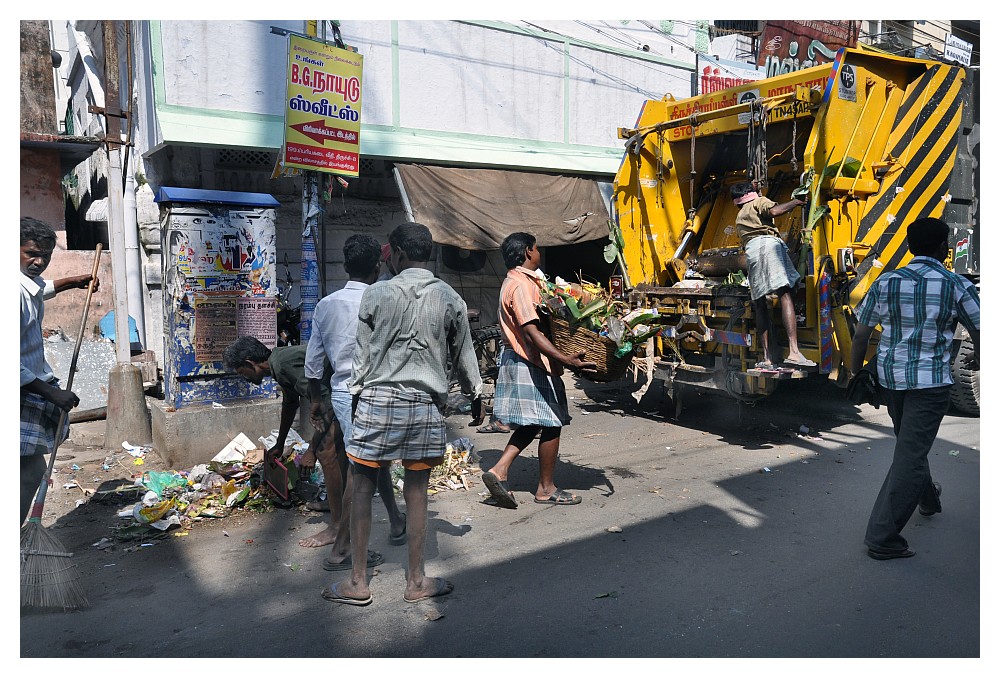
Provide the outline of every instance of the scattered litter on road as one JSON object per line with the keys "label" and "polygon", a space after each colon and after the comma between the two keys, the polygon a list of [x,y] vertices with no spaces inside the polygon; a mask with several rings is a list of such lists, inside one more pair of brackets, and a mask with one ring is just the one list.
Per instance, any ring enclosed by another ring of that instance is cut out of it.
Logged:
{"label": "scattered litter on road", "polygon": [[622,533],[623,531],[621,527],[619,526],[612,526],[606,529],[610,533]]}
{"label": "scattered litter on road", "polygon": [[434,621],[442,618],[446,616],[435,609],[433,609],[425,613],[424,619],[428,621]]}
{"label": "scattered litter on road", "polygon": [[100,549],[104,549],[109,547],[113,545],[113,541],[109,538],[105,537],[91,546]]}
{"label": "scattered litter on road", "polygon": [[82,470],[81,469],[81,467],[76,464],[74,464],[71,466],[71,470],[76,471]]}
{"label": "scattered litter on road", "polygon": [[591,412],[581,409],[580,412],[581,415],[589,415],[590,413]]}
{"label": "scattered litter on road", "polygon": [[607,598],[617,598],[618,596],[617,591],[612,591],[600,594],[594,597],[596,599]]}
{"label": "scattered litter on road", "polygon": [[734,550],[730,551],[730,553],[731,556],[736,556],[741,554],[742,552],[738,550]]}
{"label": "scattered litter on road", "polygon": [[145,446],[133,445],[127,441],[123,441],[121,444],[122,448],[132,456],[140,459],[150,452],[151,448]]}
{"label": "scattered litter on road", "polygon": [[948,453],[949,455],[954,456],[959,456],[960,453],[959,450],[950,450]]}
{"label": "scattered litter on road", "polygon": [[223,530],[223,533],[225,537],[230,537],[229,533],[225,530]]}
{"label": "scattered litter on road", "polygon": [[212,402],[212,407],[216,409],[226,409],[226,406],[222,405],[222,404],[215,401]]}
{"label": "scattered litter on road", "polygon": [[478,465],[479,458],[475,451],[474,443],[466,436],[447,443],[444,456],[444,462],[431,472],[428,491],[432,494],[446,490],[471,490],[473,486],[473,476],[481,471]]}
{"label": "scattered litter on road", "polygon": [[763,473],[770,473],[772,472],[770,468],[768,467],[763,467],[760,472]]}
{"label": "scattered litter on road", "polygon": [[[609,434],[605,433],[594,433],[590,434],[587,434],[581,437],[586,438],[590,438],[597,437],[606,436]],[[671,448],[666,448],[669,449]]]}
{"label": "scattered litter on road", "polygon": [[803,435],[809,435],[810,431],[809,427],[805,425],[800,425],[798,432]]}

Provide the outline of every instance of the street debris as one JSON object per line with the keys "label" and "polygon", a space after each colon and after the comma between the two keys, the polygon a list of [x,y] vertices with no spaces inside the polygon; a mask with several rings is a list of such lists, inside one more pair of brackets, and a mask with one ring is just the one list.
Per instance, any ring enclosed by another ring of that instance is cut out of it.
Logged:
{"label": "street debris", "polygon": [[[432,494],[447,490],[471,490],[475,482],[473,476],[481,471],[478,464],[479,458],[474,449],[474,445],[469,438],[464,437],[447,443],[444,456],[444,462],[433,469],[430,475],[428,493]],[[402,477],[397,482],[395,472],[392,478],[397,485],[402,488]],[[399,465],[400,473],[403,469]]]}
{"label": "street debris", "polygon": [[612,533],[622,533],[623,529],[619,526],[612,526],[608,528],[607,527],[607,532]]}
{"label": "street debris", "polygon": [[773,471],[768,467],[763,467],[760,472],[763,473],[770,473]]}
{"label": "street debris", "polygon": [[424,619],[428,621],[434,621],[442,618],[446,615],[435,609],[427,611],[424,615]]}
{"label": "street debris", "polygon": [[594,597],[596,599],[607,598],[617,598],[618,596],[617,591],[612,591],[600,594]]}
{"label": "street debris", "polygon": [[951,456],[959,456],[959,450],[951,450],[947,453]]}

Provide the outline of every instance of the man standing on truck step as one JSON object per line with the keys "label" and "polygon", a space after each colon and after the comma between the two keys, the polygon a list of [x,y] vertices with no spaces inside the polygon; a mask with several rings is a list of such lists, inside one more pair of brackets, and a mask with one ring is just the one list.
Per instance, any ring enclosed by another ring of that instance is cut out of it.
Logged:
{"label": "man standing on truck step", "polygon": [[788,254],[788,249],[773,221],[774,217],[780,216],[806,203],[796,198],[780,205],[758,193],[753,183],[743,182],[730,187],[732,201],[740,208],[736,222],[737,231],[746,256],[751,295],[754,302],[758,331],[766,359],[755,367],[769,369],[781,362],[777,349],[777,342],[772,340],[772,322],[767,296],[774,293],[778,296],[782,320],[789,342],[789,354],[783,363],[797,367],[815,367],[816,363],[803,355],[798,348],[796,317],[791,291],[801,278]]}
{"label": "man standing on truck step", "polygon": [[517,503],[506,483],[510,466],[520,453],[541,433],[538,446],[539,480],[534,495],[535,503],[555,505],[572,505],[581,503],[581,498],[555,486],[553,475],[559,449],[561,428],[570,422],[566,393],[561,377],[564,365],[577,370],[595,369],[596,363],[584,361],[584,350],[569,357],[557,349],[541,330],[537,305],[542,300],[536,278],[541,259],[534,235],[518,232],[507,236],[501,244],[501,250],[508,272],[500,291],[499,316],[504,348],[501,356],[494,400],[494,414],[514,430],[497,463],[483,475],[484,482],[499,507],[517,509]]}
{"label": "man standing on truck step", "polygon": [[980,299],[972,282],[946,269],[942,262],[947,258],[949,226],[937,218],[921,218],[907,227],[907,243],[913,258],[907,266],[881,275],[873,284],[856,311],[857,323],[851,347],[851,370],[856,375],[863,366],[870,337],[876,325],[883,327],[875,356],[878,375],[896,438],[892,462],[870,515],[865,538],[870,558],[884,560],[915,556],[900,533],[916,509],[925,517],[941,512],[941,485],[932,480],[927,457],[949,403],[949,391],[953,382],[950,359],[956,323],[963,323],[975,347],[967,363],[970,369],[979,370]]}

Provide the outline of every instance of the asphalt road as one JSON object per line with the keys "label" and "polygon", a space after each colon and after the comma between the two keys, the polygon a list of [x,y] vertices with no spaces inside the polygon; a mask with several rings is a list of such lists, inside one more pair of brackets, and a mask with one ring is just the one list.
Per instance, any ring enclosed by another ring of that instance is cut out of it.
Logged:
{"label": "asphalt road", "polygon": [[[408,604],[402,600],[406,546],[388,546],[384,509],[376,499],[372,546],[386,557],[370,584],[375,602],[364,608],[324,602],[318,592],[336,577],[320,568],[326,549],[301,549],[296,540],[317,530],[321,517],[287,509],[200,523],[186,535],[132,551],[92,548],[117,520],[112,508],[89,504],[45,522],[73,551],[91,601],[90,610],[20,614],[20,657],[143,658],[186,657],[521,657],[788,658],[980,657],[980,419],[948,414],[930,456],[932,472],[943,487],[943,513],[927,518],[915,514],[904,532],[917,556],[883,563],[867,558],[862,540],[867,517],[891,458],[893,435],[886,410],[851,406],[831,383],[813,379],[790,383],[754,407],[741,407],[717,394],[691,396],[677,422],[656,384],[638,406],[629,395],[632,385],[570,387],[573,422],[564,432],[556,483],[584,498],[576,507],[541,506],[531,501],[538,470],[533,444],[515,464],[509,480],[520,506],[510,511],[482,503],[484,487],[440,493],[431,498],[426,573],[451,579],[456,591],[431,603]],[[475,433],[458,414],[448,420],[454,436],[472,437],[485,470],[497,458],[507,436]]]}

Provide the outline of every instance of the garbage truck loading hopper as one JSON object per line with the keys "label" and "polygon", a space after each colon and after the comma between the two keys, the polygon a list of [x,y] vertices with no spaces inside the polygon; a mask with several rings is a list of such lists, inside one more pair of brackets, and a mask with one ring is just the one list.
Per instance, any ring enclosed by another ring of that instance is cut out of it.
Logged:
{"label": "garbage truck loading hopper", "polygon": [[[834,62],[679,101],[646,101],[634,128],[618,130],[626,149],[615,180],[613,226],[622,245],[621,259],[632,305],[658,309],[663,329],[655,341],[660,375],[669,383],[721,389],[744,401],[770,394],[781,379],[807,376],[804,370],[776,374],[753,367],[764,358],[754,331],[754,311],[745,282],[745,263],[735,228],[737,210],[728,193],[731,184],[756,179],[763,193],[780,205],[794,195],[808,199],[808,205],[774,219],[804,280],[794,291],[799,349],[818,364],[814,371],[845,384],[853,325],[852,310],[879,275],[909,262],[904,226],[926,215],[949,220],[953,181],[970,181],[971,172],[956,172],[956,152],[968,125],[962,121],[972,93],[968,72],[960,66],[842,49]],[[785,340],[775,308],[773,324],[780,340]]]}

